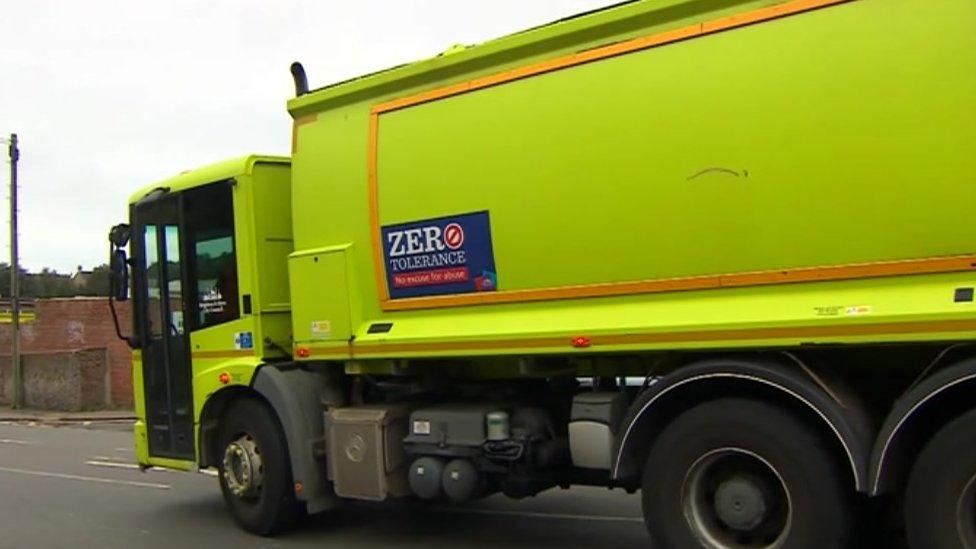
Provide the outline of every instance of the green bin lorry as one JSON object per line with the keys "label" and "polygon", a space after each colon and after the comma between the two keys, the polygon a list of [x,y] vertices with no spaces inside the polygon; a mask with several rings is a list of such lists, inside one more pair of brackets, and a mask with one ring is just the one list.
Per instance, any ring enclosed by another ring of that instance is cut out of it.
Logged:
{"label": "green bin lorry", "polygon": [[820,548],[848,546],[858,534],[882,540],[881,522],[859,514],[876,507],[898,519],[912,548],[976,547],[976,228],[971,218],[976,196],[976,3],[971,0],[650,0],[625,3],[321,89],[309,90],[301,65],[292,65],[297,94],[287,105],[294,120],[292,157],[249,156],[179,175],[139,190],[130,198],[130,221],[112,229],[113,301],[132,298],[137,457],[142,466],[192,470],[215,466],[230,514],[244,529],[267,536],[292,526],[306,513],[327,512],[346,501],[413,497],[455,505],[498,493],[521,499],[554,488],[591,484],[640,493],[650,536],[662,548]]}

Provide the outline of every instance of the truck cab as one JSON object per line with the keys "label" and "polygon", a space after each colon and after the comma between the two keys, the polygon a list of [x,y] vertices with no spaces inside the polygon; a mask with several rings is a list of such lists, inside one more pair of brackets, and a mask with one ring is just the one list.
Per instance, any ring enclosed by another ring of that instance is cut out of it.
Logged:
{"label": "truck cab", "polygon": [[190,469],[197,463],[198,417],[209,397],[224,386],[250,382],[250,373],[260,363],[290,358],[290,312],[286,257],[292,251],[288,158],[265,156],[249,156],[181,174],[136,192],[130,199],[133,318],[132,337],[135,361],[133,371],[137,410],[136,443],[138,459],[143,466],[164,465]]}

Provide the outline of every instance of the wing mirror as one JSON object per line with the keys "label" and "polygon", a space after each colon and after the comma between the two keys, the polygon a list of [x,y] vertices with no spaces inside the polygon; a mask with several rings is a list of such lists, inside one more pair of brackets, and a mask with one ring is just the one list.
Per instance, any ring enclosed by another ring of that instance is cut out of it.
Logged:
{"label": "wing mirror", "polygon": [[109,233],[109,240],[115,248],[123,248],[128,244],[131,234],[131,227],[127,224],[120,224],[113,226]]}
{"label": "wing mirror", "polygon": [[128,244],[131,234],[131,227],[127,224],[118,224],[111,228],[109,235],[110,246],[109,277],[110,299],[117,301],[126,301],[129,296],[129,278],[128,259],[124,248]]}
{"label": "wing mirror", "polygon": [[115,301],[123,302],[128,300],[129,294],[129,278],[128,259],[125,249],[114,249],[110,259],[110,297]]}
{"label": "wing mirror", "polygon": [[115,302],[127,301],[129,297],[129,261],[125,249],[129,241],[131,234],[130,226],[126,224],[120,224],[113,227],[109,233],[110,248],[109,271],[109,305],[112,315],[117,336],[134,349],[139,347],[138,340],[133,336],[126,336],[122,334],[115,306]]}

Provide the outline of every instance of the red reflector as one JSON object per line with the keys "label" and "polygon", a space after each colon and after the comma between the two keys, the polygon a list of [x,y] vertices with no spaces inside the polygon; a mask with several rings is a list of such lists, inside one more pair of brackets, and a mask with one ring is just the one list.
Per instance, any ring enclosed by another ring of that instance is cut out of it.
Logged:
{"label": "red reflector", "polygon": [[580,336],[573,339],[572,343],[575,348],[586,348],[591,346],[592,342],[590,338]]}
{"label": "red reflector", "polygon": [[299,347],[296,352],[296,356],[299,358],[306,358],[310,357],[310,351],[309,349],[304,347]]}
{"label": "red reflector", "polygon": [[219,375],[218,379],[221,384],[227,384],[231,381],[231,377],[229,373],[225,372],[224,372]]}

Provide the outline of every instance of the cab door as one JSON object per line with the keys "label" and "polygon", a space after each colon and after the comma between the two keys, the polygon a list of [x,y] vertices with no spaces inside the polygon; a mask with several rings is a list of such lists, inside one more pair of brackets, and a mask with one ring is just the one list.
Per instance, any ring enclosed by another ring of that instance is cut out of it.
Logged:
{"label": "cab door", "polygon": [[149,452],[151,456],[186,460],[195,458],[195,446],[193,436],[193,412],[190,349],[185,320],[189,316],[184,292],[186,277],[182,213],[182,195],[169,196],[164,193],[152,194],[135,206],[133,211],[134,227],[133,240],[134,256],[138,261],[134,268],[136,322],[141,344],[147,429],[149,438]]}

